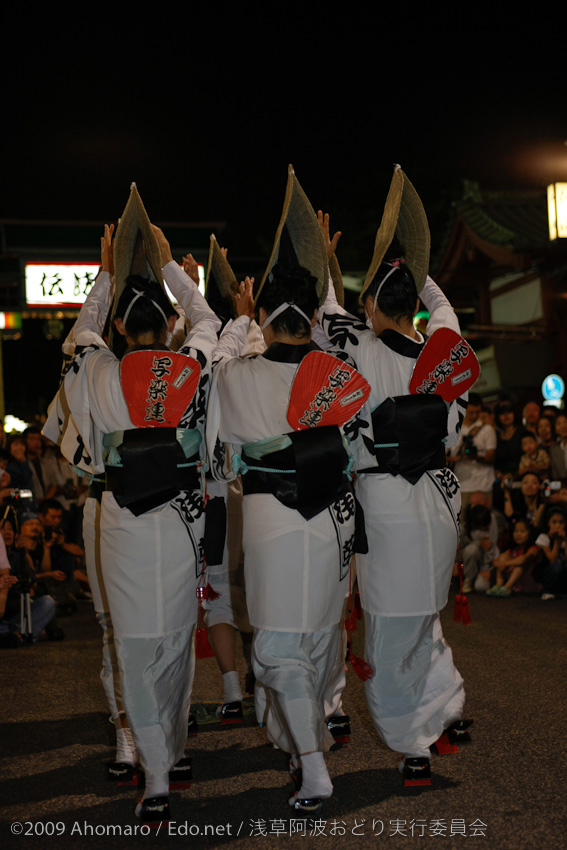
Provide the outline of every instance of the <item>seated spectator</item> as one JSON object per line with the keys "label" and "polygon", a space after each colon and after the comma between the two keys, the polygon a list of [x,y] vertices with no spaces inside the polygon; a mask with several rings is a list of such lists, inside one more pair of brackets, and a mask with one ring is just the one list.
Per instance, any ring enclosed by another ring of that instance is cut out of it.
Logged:
{"label": "seated spectator", "polygon": [[523,422],[525,429],[529,431],[535,435],[536,433],[537,422],[539,421],[541,414],[541,407],[536,401],[530,401],[524,406],[523,413]]}
{"label": "seated spectator", "polygon": [[[41,544],[43,551],[38,577],[43,580],[50,594],[54,596],[58,604],[59,615],[71,613],[76,609],[76,599],[86,597],[80,583],[83,583],[88,592],[88,579],[82,567],[85,551],[75,544],[66,541],[61,525],[63,511],[60,503],[53,499],[44,499],[39,510],[39,519],[41,524],[42,538]],[[64,573],[64,580],[60,579],[60,573]]]}
{"label": "seated spectator", "polygon": [[[56,601],[58,615],[68,615],[74,612],[77,606],[74,596],[70,590],[69,575],[74,567],[74,559],[69,555],[67,564],[53,563],[51,557],[51,549],[55,539],[45,541],[42,525],[37,514],[29,509],[20,512],[20,532],[18,536],[19,545],[23,546],[31,559],[36,581],[35,587],[36,595],[40,596],[51,595]],[[67,569],[60,569],[63,565]]]}
{"label": "seated spectator", "polygon": [[60,504],[63,510],[61,526],[65,533],[66,540],[82,546],[82,530],[83,508],[89,489],[87,478],[79,478],[75,471],[62,454],[59,447],[48,441],[43,455],[44,477],[49,485],[56,485],[55,497]]}
{"label": "seated spectator", "polygon": [[493,490],[493,504],[499,511],[503,511],[504,505],[504,499],[502,489],[502,483],[505,478],[513,479],[517,474],[522,452],[521,440],[526,430],[517,421],[513,406],[509,401],[502,401],[495,407],[495,418],[497,430],[497,443],[495,453],[494,462],[496,479]]}
{"label": "seated spectator", "polygon": [[6,449],[0,448],[0,505],[4,504],[7,498],[9,498],[12,494],[11,476],[7,470],[8,464],[10,461],[11,457]]}
{"label": "seated spectator", "polygon": [[496,513],[490,510],[486,504],[482,493],[474,493],[471,497],[471,502],[465,513],[465,519],[461,539],[461,553],[463,564],[463,593],[470,593],[473,589],[479,591],[486,591],[490,586],[490,572],[492,563],[499,553],[497,544],[499,536],[499,528]]}
{"label": "seated spectator", "polygon": [[555,431],[557,438],[556,444],[550,447],[549,450],[551,461],[551,476],[552,480],[563,480],[567,479],[567,415],[563,414],[559,414],[556,419],[555,426]]}
{"label": "seated spectator", "polygon": [[63,508],[60,502],[55,499],[45,499],[39,510],[39,518],[43,526],[44,532],[48,532],[47,536],[55,538],[54,544],[69,554],[74,558],[83,561],[85,554],[83,549],[76,544],[67,542],[62,527]]}
{"label": "seated spectator", "polygon": [[503,482],[504,502],[504,515],[509,520],[516,520],[520,518],[527,518],[536,528],[540,524],[545,506],[542,493],[542,486],[538,476],[528,471],[522,477],[519,491],[512,488],[507,480]]}
{"label": "seated spectator", "polygon": [[34,481],[32,472],[27,462],[26,443],[25,438],[20,434],[16,434],[11,436],[8,447],[10,455],[10,460],[7,466],[6,471],[11,475],[11,485],[14,489],[31,491],[35,500],[37,495],[34,491]]}
{"label": "seated spectator", "polygon": [[538,439],[539,445],[548,451],[550,447],[555,445],[556,441],[554,435],[554,424],[547,416],[542,416],[540,420],[537,422],[536,433]]}
{"label": "seated spectator", "polygon": [[550,457],[546,450],[539,445],[535,435],[529,433],[522,436],[522,449],[524,453],[520,459],[518,470],[519,477],[528,472],[536,474],[541,481],[547,477],[550,471]]}
{"label": "seated spectator", "polygon": [[26,451],[27,461],[33,476],[33,490],[38,506],[44,498],[53,498],[57,489],[57,483],[49,480],[48,466],[46,457],[44,459],[44,445],[40,429],[35,426],[30,426],[23,432],[23,436],[26,442]]}
{"label": "seated spectator", "polygon": [[516,475],[522,453],[521,440],[525,430],[516,420],[514,409],[511,403],[504,400],[495,407],[495,418],[497,430],[497,446],[495,452],[495,465],[497,477],[501,479],[507,475]]}
{"label": "seated spectator", "polygon": [[527,519],[518,519],[514,525],[513,536],[513,546],[495,559],[494,564],[496,571],[496,584],[486,591],[486,595],[504,598],[509,597],[513,590],[517,592],[521,591],[528,592],[540,589],[540,585],[536,584],[530,576],[540,551],[533,541],[533,527]]}
{"label": "seated spectator", "polygon": [[545,530],[536,538],[536,544],[542,551],[545,557],[545,562],[541,573],[542,577],[542,594],[541,599],[545,601],[554,599],[567,592],[567,565],[566,542],[566,514],[564,509],[554,506],[548,510],[545,520]]}
{"label": "seated spectator", "polygon": [[6,519],[2,525],[0,542],[5,549],[7,568],[0,555],[3,576],[0,588],[0,646],[9,647],[16,647],[21,644],[22,638],[19,631],[21,615],[21,596],[25,591],[30,593],[32,636],[33,642],[37,642],[45,629],[46,636],[55,639],[62,639],[64,635],[54,619],[56,604],[54,599],[47,595],[41,596],[35,595],[35,573],[31,559],[26,550],[22,540],[16,538],[13,521]]}

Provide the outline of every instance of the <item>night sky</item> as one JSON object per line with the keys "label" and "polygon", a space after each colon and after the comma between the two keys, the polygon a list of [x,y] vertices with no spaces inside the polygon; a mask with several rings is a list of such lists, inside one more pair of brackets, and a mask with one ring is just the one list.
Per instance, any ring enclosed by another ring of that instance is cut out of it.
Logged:
{"label": "night sky", "polygon": [[130,21],[110,8],[81,6],[76,20],[10,15],[4,41],[12,45],[3,55],[3,105],[1,217],[110,220],[121,214],[133,179],[154,222],[226,220],[225,242],[234,256],[268,255],[279,216],[290,161],[314,206],[330,210],[333,224],[344,232],[340,256],[343,267],[364,268],[368,264],[394,161],[400,163],[422,196],[432,224],[433,242],[448,216],[450,201],[460,195],[463,177],[478,180],[484,188],[529,188],[567,177],[567,123],[562,45],[553,39],[562,32],[565,15],[542,24],[518,21],[519,13],[508,3],[509,18],[501,11],[489,18],[485,3],[452,13],[424,11],[423,4],[398,2],[385,11],[382,4],[350,3],[347,15],[333,15],[320,4],[212,4],[204,11],[173,15],[163,4],[146,13],[129,5]]}

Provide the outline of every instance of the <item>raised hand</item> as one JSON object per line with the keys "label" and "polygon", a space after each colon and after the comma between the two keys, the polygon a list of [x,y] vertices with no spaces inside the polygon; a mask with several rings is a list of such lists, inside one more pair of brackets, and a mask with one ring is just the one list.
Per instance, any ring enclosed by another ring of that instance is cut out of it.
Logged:
{"label": "raised hand", "polygon": [[105,224],[104,229],[104,234],[101,238],[101,266],[102,270],[112,275],[114,274],[113,249],[112,239],[114,230],[114,224],[109,225]]}
{"label": "raised hand", "polygon": [[152,228],[156,236],[160,252],[160,259],[163,267],[164,266],[173,259],[169,242],[160,228],[152,224]]}
{"label": "raised hand", "polygon": [[340,238],[342,234],[341,231],[337,231],[331,239],[330,234],[330,218],[328,213],[323,213],[320,209],[317,213],[318,221],[322,231],[327,250],[328,259],[331,259],[335,252]]}
{"label": "raised hand", "polygon": [[254,318],[254,306],[253,289],[254,277],[251,278],[247,276],[244,281],[240,283],[240,293],[235,296],[238,317],[245,315],[252,319]]}
{"label": "raised hand", "polygon": [[199,275],[198,264],[191,254],[188,254],[182,258],[183,268],[186,274],[198,285],[199,281]]}

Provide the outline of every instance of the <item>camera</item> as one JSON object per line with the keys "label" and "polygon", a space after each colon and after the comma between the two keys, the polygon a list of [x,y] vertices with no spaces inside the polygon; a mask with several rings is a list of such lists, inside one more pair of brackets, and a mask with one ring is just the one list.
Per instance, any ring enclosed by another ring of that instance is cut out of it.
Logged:
{"label": "camera", "polygon": [[478,449],[474,442],[474,437],[471,435],[463,436],[462,444],[463,448],[463,454],[467,456],[468,458],[473,460],[478,457]]}
{"label": "camera", "polygon": [[556,481],[544,480],[542,483],[543,490],[543,494],[545,498],[549,498],[554,492],[558,492],[561,488],[561,481]]}
{"label": "camera", "polygon": [[33,491],[26,489],[12,489],[10,494],[6,501],[10,505],[17,509],[26,506],[33,501]]}

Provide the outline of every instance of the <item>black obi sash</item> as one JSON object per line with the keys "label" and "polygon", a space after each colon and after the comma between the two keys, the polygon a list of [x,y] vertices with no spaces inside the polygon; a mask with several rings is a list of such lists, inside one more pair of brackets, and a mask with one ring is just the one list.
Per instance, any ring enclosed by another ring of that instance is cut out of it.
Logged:
{"label": "black obi sash", "polygon": [[195,465],[178,468],[179,464],[195,463],[200,457],[186,458],[182,448],[176,438],[176,428],[144,428],[124,430],[124,438],[119,450],[122,461],[122,467],[106,466],[107,489],[113,492],[115,498],[120,508],[127,507],[136,517],[170,501],[178,495],[180,491],[196,489],[199,485],[199,474]]}
{"label": "black obi sash", "polygon": [[447,435],[447,406],[440,396],[422,394],[390,397],[372,412],[375,447],[374,451],[379,467],[363,472],[386,473],[402,476],[413,485],[419,480],[425,471],[444,467],[446,463],[445,447],[443,440]]}
{"label": "black obi sash", "polygon": [[[309,520],[341,498],[353,487],[345,472],[349,460],[338,425],[331,425],[297,431],[290,433],[291,445],[282,450],[265,455],[261,460],[253,459],[242,452],[242,459],[248,467],[263,467],[263,470],[249,469],[242,477],[244,495],[256,493],[271,493],[286,507],[298,510],[305,519]],[[285,470],[277,472],[267,470]]]}

